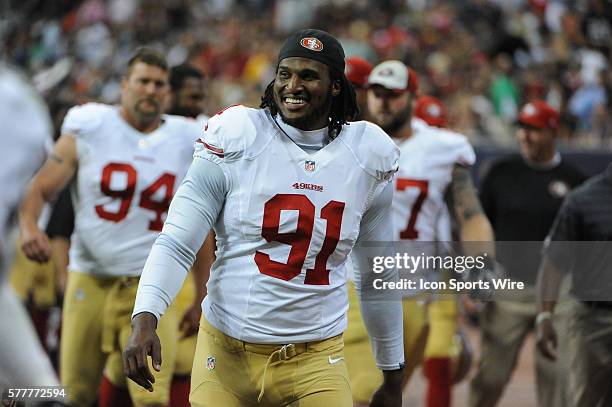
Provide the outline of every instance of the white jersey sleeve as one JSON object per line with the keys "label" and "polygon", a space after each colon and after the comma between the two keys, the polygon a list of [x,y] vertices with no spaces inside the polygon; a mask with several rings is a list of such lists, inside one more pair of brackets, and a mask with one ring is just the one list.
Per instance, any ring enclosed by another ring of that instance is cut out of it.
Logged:
{"label": "white jersey sleeve", "polygon": [[139,284],[133,315],[145,312],[150,312],[159,318],[177,295],[203,241],[215,222],[220,211],[227,192],[226,178],[218,164],[197,157],[192,164],[186,177],[172,201],[164,228],[156,240],[147,259]]}
{"label": "white jersey sleeve", "polygon": [[[164,228],[154,244],[146,262],[140,282],[133,312],[133,316],[143,312],[150,312],[158,318],[163,314],[182,286],[185,276],[195,260],[195,256],[206,236],[215,223],[224,203],[226,195],[230,187],[230,174],[225,163],[226,159],[242,155],[254,138],[243,128],[251,123],[246,109],[241,106],[232,106],[222,111],[208,120],[204,134],[195,144],[194,160],[184,181],[173,199]],[[244,134],[250,135],[245,139]]]}
{"label": "white jersey sleeve", "polygon": [[[380,246],[387,242],[393,231],[391,211],[390,210],[393,194],[393,185],[389,182],[374,200],[371,206],[364,216],[360,230],[360,234],[351,256],[355,273],[355,284],[360,300],[360,305],[363,319],[369,334],[372,348],[378,368],[382,370],[392,370],[400,368],[404,361],[402,326],[403,322],[401,301],[398,297],[383,291],[372,290],[373,273],[370,261],[370,254],[367,248],[367,242],[372,242]],[[388,282],[398,280],[397,270],[391,267],[375,277]],[[388,246],[380,248],[378,255],[393,255],[393,245],[388,242]]]}

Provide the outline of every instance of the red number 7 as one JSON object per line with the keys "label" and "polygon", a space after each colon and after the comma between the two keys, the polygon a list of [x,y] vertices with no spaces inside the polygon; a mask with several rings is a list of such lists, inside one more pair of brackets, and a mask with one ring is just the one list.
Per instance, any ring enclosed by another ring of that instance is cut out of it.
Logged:
{"label": "red number 7", "polygon": [[417,218],[423,203],[427,196],[428,192],[428,188],[429,180],[418,180],[401,178],[397,178],[396,189],[399,192],[411,187],[419,189],[419,194],[414,203],[410,211],[410,215],[406,229],[400,232],[400,239],[413,240],[418,239],[418,232],[415,227]]}

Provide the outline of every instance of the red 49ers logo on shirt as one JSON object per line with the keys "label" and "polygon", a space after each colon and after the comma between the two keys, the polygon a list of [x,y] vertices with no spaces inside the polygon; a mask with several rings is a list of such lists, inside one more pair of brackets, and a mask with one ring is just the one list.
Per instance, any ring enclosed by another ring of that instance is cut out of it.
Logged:
{"label": "red 49ers logo on shirt", "polygon": [[306,48],[317,52],[322,51],[323,47],[323,45],[321,41],[316,38],[312,37],[306,37],[308,38],[303,38],[300,42],[301,45]]}

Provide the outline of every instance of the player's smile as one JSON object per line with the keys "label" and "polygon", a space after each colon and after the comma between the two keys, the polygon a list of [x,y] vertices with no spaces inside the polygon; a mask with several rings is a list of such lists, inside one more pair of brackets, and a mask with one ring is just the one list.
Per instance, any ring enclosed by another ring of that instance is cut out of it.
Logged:
{"label": "player's smile", "polygon": [[332,86],[328,67],[323,63],[310,59],[299,57],[290,57],[282,60],[279,64],[274,84],[274,98],[280,114],[286,123],[303,130],[313,130],[325,127],[328,123],[329,112],[331,108],[332,96],[331,90]]}
{"label": "player's smile", "polygon": [[282,100],[287,110],[296,111],[300,110],[305,107],[306,107],[308,103],[308,99],[306,97],[300,96],[289,95],[283,97]]}

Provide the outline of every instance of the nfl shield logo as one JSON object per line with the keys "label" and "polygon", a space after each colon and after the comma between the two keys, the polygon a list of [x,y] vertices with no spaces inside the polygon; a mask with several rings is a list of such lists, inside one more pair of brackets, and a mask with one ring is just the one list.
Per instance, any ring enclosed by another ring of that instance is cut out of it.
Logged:
{"label": "nfl shield logo", "polygon": [[306,160],[305,163],[305,170],[310,172],[314,172],[315,168],[315,161]]}
{"label": "nfl shield logo", "polygon": [[208,370],[213,370],[215,367],[215,357],[211,355],[210,354],[207,358],[207,362],[206,366]]}

